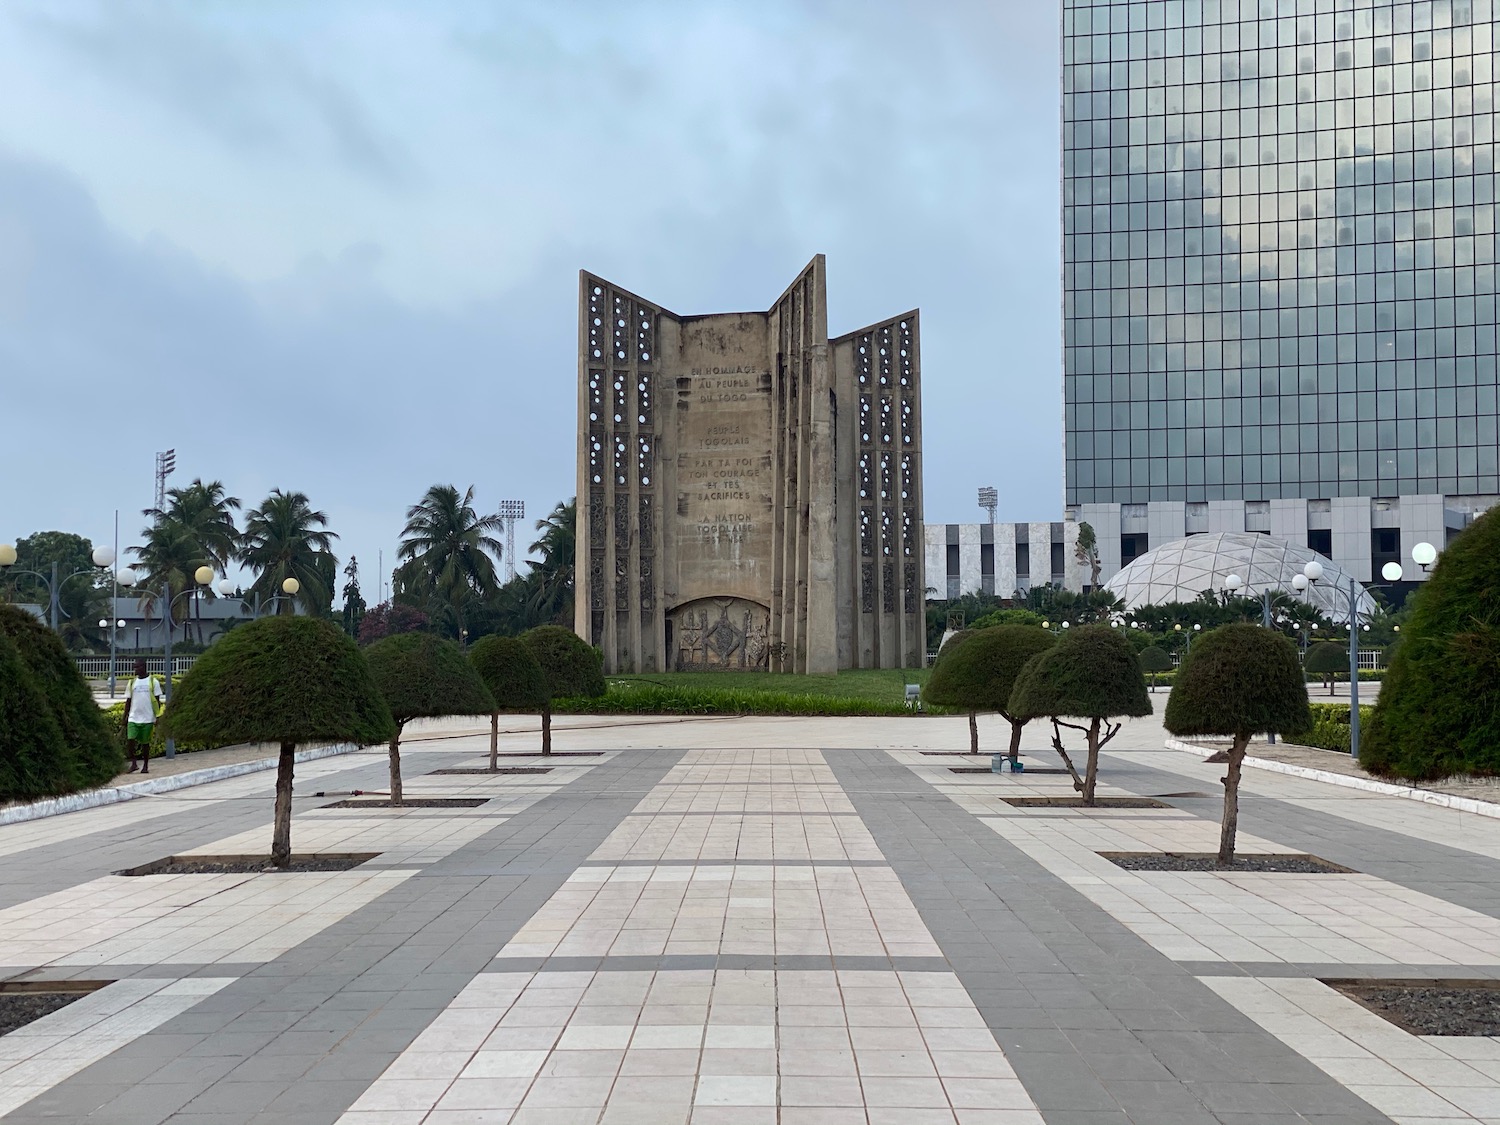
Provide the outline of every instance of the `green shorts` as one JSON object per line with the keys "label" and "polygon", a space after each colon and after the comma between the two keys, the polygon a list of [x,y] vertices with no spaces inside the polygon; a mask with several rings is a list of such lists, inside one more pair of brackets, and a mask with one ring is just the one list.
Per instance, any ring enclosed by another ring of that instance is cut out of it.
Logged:
{"label": "green shorts", "polygon": [[126,739],[146,744],[150,743],[154,727],[154,723],[147,723],[127,722]]}

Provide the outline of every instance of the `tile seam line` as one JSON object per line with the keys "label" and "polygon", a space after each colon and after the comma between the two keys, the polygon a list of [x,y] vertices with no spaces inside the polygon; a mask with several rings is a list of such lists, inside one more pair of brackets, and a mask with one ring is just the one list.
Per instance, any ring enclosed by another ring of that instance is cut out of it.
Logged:
{"label": "tile seam line", "polygon": [[[1492,818],[1500,818],[1500,804],[1363,778],[1246,755],[1243,763],[1248,767],[1383,795],[1400,797],[1422,803]],[[1202,757],[1206,749],[1177,739],[1166,739],[1165,746],[1169,749]]]}

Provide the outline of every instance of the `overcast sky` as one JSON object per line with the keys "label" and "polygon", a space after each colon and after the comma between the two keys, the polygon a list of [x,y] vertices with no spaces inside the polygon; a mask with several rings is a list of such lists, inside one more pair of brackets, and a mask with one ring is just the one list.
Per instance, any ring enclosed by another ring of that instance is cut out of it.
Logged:
{"label": "overcast sky", "polygon": [[370,601],[378,550],[389,567],[406,509],[435,481],[476,486],[480,505],[525,499],[524,553],[533,520],[574,492],[577,270],[586,267],[681,314],[766,308],[815,252],[828,254],[830,335],[921,307],[927,520],[975,522],[977,486],[998,485],[1002,520],[1062,518],[1056,6],[1031,0],[736,0],[562,0],[155,3],[6,0],[0,14],[0,542],[52,527],[106,541],[118,507],[124,547],[138,542],[157,450],[176,447],[177,483],[218,478],[250,506],[275,487],[305,491],[360,561]]}

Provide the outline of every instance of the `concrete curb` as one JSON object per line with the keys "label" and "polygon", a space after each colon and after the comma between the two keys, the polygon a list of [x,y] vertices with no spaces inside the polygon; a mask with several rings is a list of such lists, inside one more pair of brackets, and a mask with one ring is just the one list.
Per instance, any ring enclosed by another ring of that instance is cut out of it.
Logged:
{"label": "concrete curb", "polygon": [[[277,755],[265,758],[217,766],[149,779],[120,786],[111,786],[39,801],[0,810],[0,826],[18,823],[98,807],[272,769],[277,765]],[[301,763],[353,752],[359,749],[358,745],[346,743],[300,751],[295,756],[295,762]]]}
{"label": "concrete curb", "polygon": [[[1245,766],[1383,795],[1390,795],[1487,817],[1500,818],[1500,804],[1408,786],[1398,785],[1246,755],[1244,762]],[[1202,756],[1211,750],[1175,739],[1166,739],[1166,748]]]}

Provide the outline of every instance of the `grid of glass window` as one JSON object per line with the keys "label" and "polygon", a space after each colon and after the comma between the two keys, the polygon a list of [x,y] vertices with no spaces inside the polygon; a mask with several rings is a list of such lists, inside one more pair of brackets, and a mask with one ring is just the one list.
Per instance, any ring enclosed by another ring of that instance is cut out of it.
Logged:
{"label": "grid of glass window", "polygon": [[1067,500],[1072,503],[1438,493],[1468,495],[1500,492],[1497,460],[1495,66],[1500,0],[1063,0],[1063,206]]}

